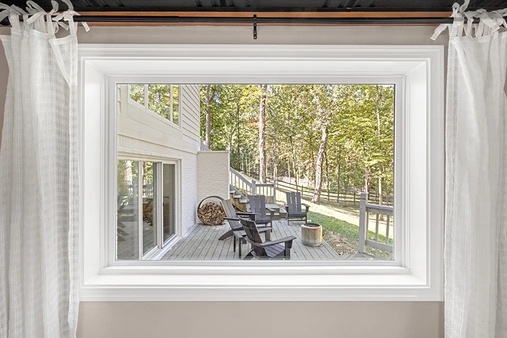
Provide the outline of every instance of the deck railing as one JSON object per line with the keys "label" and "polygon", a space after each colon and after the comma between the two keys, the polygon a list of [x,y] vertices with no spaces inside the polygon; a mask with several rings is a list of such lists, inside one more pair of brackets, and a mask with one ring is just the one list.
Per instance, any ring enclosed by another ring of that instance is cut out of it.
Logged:
{"label": "deck railing", "polygon": [[[390,238],[390,226],[393,226],[393,212],[394,210],[392,206],[369,204],[367,200],[367,194],[362,192],[360,199],[359,237],[358,248],[358,252],[364,253],[366,245],[389,252],[393,252],[393,246],[392,241]],[[374,233],[373,238],[370,238],[370,214],[374,214],[374,218],[375,222],[373,232]],[[383,241],[379,239],[379,233],[385,236]],[[382,216],[386,216],[386,220],[381,220]],[[383,227],[384,231],[382,233],[380,228]]]}
{"label": "deck railing", "polygon": [[240,173],[234,169],[230,167],[230,182],[231,186],[233,186],[241,192],[245,194],[249,194],[252,191],[251,182]]}
{"label": "deck railing", "polygon": [[260,183],[254,180],[252,180],[252,195],[265,195],[266,197],[266,201],[269,203],[276,203],[276,182],[268,183]]}
{"label": "deck railing", "polygon": [[234,169],[230,167],[230,184],[243,193],[247,195],[265,195],[268,203],[276,203],[276,182],[266,183],[262,183],[255,180],[246,178],[245,176]]}

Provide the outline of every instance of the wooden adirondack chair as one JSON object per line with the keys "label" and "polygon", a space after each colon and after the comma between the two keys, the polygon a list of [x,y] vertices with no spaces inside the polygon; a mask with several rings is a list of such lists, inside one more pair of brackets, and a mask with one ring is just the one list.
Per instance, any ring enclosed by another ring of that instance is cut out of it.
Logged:
{"label": "wooden adirondack chair", "polygon": [[254,220],[242,219],[240,220],[246,234],[246,241],[252,245],[251,249],[245,257],[246,259],[252,256],[258,259],[290,259],[290,252],[293,241],[297,238],[294,236],[289,236],[276,240],[270,240],[262,241],[259,231]]}
{"label": "wooden adirondack chair", "polygon": [[[290,219],[296,219],[303,220],[307,223],[307,214],[310,206],[301,203],[301,196],[300,192],[287,192],[286,195],[287,203],[285,207],[287,214],[286,218],[289,225]],[[305,210],[302,209],[302,206],[304,206]]]}
{"label": "wooden adirondack chair", "polygon": [[262,224],[265,225],[271,225],[272,221],[274,217],[275,210],[270,208],[266,208],[266,197],[263,195],[250,195],[249,198],[250,212],[255,213],[255,223],[258,225]]}
{"label": "wooden adirondack chair", "polygon": [[[234,243],[233,246],[233,252],[236,252],[236,243],[238,240],[238,252],[241,259],[241,244],[246,242],[245,238],[246,234],[240,221],[244,217],[249,218],[255,221],[255,214],[251,213],[243,212],[237,212],[234,207],[231,200],[230,199],[221,201],[226,217],[225,219],[227,220],[230,226],[230,230],[223,234],[218,240],[224,240],[229,237],[233,236]],[[271,226],[264,226],[259,228],[259,232],[265,234],[266,239],[270,240],[270,235],[272,228]]]}

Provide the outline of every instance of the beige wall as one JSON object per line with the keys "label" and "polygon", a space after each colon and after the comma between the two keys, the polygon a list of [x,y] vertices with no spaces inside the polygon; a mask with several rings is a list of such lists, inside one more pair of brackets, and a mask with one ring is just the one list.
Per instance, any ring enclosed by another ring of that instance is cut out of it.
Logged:
{"label": "beige wall", "polygon": [[[229,162],[229,151],[200,151],[197,156],[197,200],[200,201],[209,196],[219,196],[225,199],[229,199],[230,197]],[[210,199],[205,202],[214,201]]]}
{"label": "beige wall", "polygon": [[120,302],[116,303],[81,303],[80,323],[77,337],[104,338],[133,338],[164,337],[187,338],[257,338],[261,337],[300,338],[429,338],[442,337],[443,309],[440,303],[389,302],[385,303],[371,302],[305,302],[301,303],[281,302],[222,302],[176,302],[172,303],[158,302]]}
{"label": "beige wall", "polygon": [[[327,337],[426,338],[443,337],[443,304],[439,302],[339,302],[254,302],[113,302],[95,303],[81,303],[78,336],[82,338],[149,337],[245,337]],[[443,36],[436,42],[429,40],[435,27],[269,27],[259,26],[259,40],[252,40],[252,27],[161,27],[117,28],[95,27],[88,33],[79,32],[80,43],[252,43],[299,44],[443,44],[448,40]],[[0,121],[2,120],[7,73],[5,58],[1,49],[0,54]],[[8,30],[0,27],[0,34],[8,34]],[[254,318],[250,323],[247,318]]]}

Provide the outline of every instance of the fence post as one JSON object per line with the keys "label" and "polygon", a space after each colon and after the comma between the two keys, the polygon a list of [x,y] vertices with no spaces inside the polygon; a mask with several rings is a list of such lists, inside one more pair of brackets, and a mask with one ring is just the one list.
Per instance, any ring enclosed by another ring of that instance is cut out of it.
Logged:
{"label": "fence post", "polygon": [[257,191],[256,180],[252,180],[251,189],[251,193],[252,195],[256,195],[257,193]]}
{"label": "fence post", "polygon": [[[364,253],[365,248],[366,230],[365,228],[366,224],[366,205],[367,193],[363,192],[361,194],[360,201],[360,205],[359,226],[358,253]],[[355,192],[354,195],[355,197]]]}

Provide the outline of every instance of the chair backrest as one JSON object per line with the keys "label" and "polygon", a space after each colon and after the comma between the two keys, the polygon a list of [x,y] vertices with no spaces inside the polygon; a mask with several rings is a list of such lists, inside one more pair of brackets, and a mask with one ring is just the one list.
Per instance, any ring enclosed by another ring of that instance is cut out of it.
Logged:
{"label": "chair backrest", "polygon": [[251,195],[250,197],[249,195],[250,212],[251,212],[257,215],[255,220],[263,220],[267,218],[266,209],[266,197],[263,195]]}
{"label": "chair backrest", "polygon": [[246,219],[241,219],[241,223],[246,234],[246,240],[252,245],[255,256],[266,256],[266,253],[264,248],[253,245],[256,243],[258,244],[263,242],[256,225],[255,221],[250,220]]}
{"label": "chair backrest", "polygon": [[301,196],[300,192],[286,192],[286,197],[288,209],[289,213],[300,212],[302,211],[301,202]]}
{"label": "chair backrest", "polygon": [[[231,199],[226,199],[228,200],[222,200],[221,203],[227,218],[237,219],[239,218],[233,205]],[[242,228],[242,224],[237,220],[232,220],[228,219],[227,221],[232,229],[240,229]]]}

